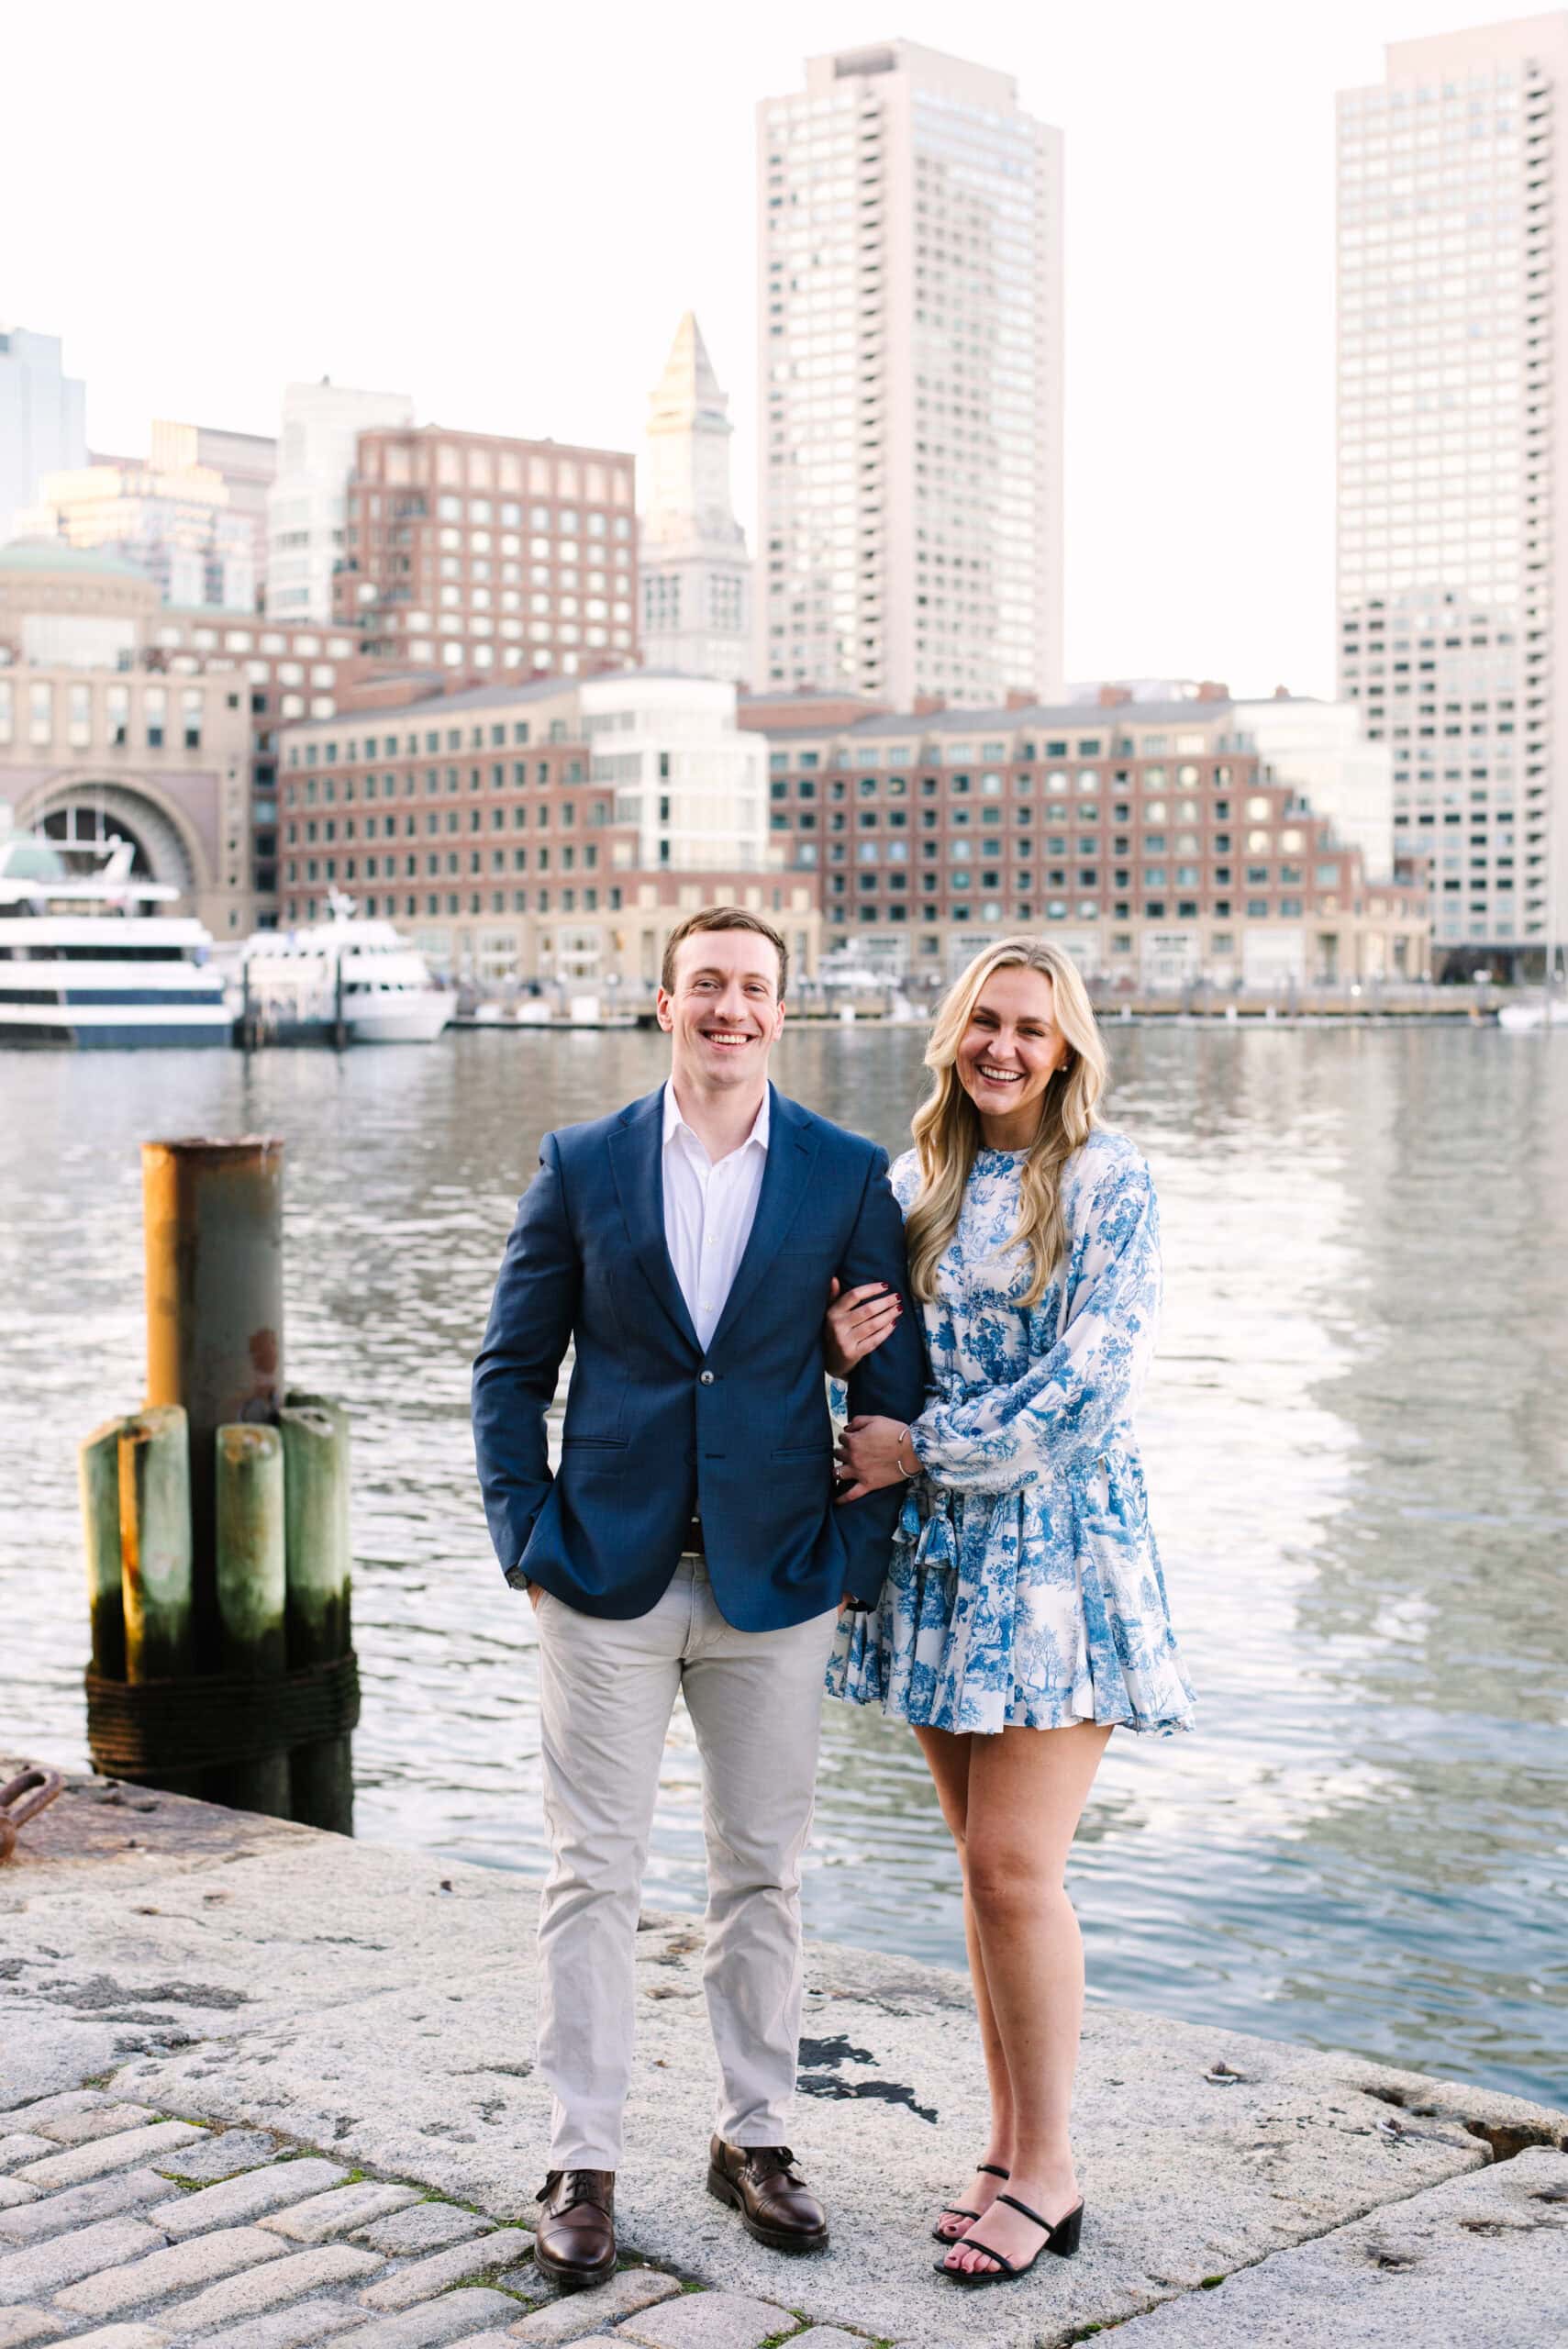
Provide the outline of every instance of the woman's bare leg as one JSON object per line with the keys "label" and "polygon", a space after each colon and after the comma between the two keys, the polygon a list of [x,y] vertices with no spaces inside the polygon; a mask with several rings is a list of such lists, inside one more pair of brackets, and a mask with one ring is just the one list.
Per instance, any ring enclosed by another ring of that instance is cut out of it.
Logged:
{"label": "woman's bare leg", "polygon": [[[1054,1731],[1018,1729],[971,1739],[965,1804],[966,1880],[989,2003],[1011,2099],[1011,2180],[1005,2190],[1053,2221],[1066,2215],[1079,2199],[1070,2139],[1071,2101],[1082,2023],[1084,1969],[1080,1930],[1062,1882],[1068,1852],[1109,1734],[1109,1727],[1082,1723]],[[1040,2246],[1040,2229],[999,2204],[972,2231],[1019,2265]],[[995,2265],[961,2239],[948,2255],[948,2265],[974,2271]]]}
{"label": "woman's bare leg", "polygon": [[[983,1954],[968,1887],[966,1829],[970,1751],[979,1741],[972,1736],[917,1726],[915,1731],[930,1769],[946,1825],[952,1835],[963,1874],[963,1910],[966,1943],[990,2098],[990,2124],[983,2162],[1011,2169],[1013,2150],[1012,2095],[1004,2052],[986,1985]],[[956,2195],[958,2205],[984,2214],[1006,2181],[977,2171],[968,2189]],[[953,2216],[937,2221],[947,2240],[958,2241],[973,2222]]]}

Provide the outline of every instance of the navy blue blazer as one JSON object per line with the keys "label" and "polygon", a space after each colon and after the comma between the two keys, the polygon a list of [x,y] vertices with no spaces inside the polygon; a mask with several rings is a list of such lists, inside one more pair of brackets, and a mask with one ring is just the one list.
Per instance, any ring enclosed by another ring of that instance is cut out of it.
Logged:
{"label": "navy blue blazer", "polygon": [[[481,1486],[494,1546],[509,1582],[536,1582],[582,1613],[623,1620],[649,1612],[673,1580],[695,1508],[700,1508],[708,1573],[721,1614],[737,1629],[763,1631],[806,1621],[851,1595],[871,1601],[882,1588],[903,1485],[837,1507],[822,1341],[830,1277],[851,1286],[881,1279],[905,1294],[906,1309],[891,1337],[858,1365],[849,1383],[851,1410],[911,1420],[922,1408],[925,1353],[907,1296],[903,1218],[886,1178],[887,1153],[772,1090],[769,1150],[753,1226],[721,1319],[705,1353],[693,1328],[665,1242],[662,1190],[662,1088],[603,1119],[547,1134],[506,1251],[473,1381],[473,1417]],[[575,1346],[558,1474],[548,1467],[546,1415],[569,1342]]]}

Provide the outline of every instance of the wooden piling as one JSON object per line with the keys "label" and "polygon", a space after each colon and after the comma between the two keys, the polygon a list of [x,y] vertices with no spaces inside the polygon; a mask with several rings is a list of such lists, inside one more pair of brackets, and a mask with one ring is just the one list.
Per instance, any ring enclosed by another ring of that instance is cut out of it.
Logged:
{"label": "wooden piling", "polygon": [[117,1445],[119,1518],[127,1679],[135,1682],[186,1676],[193,1666],[192,1561],[187,1419],[177,1405],[147,1408],[126,1422]]}
{"label": "wooden piling", "polygon": [[126,1678],[126,1647],[120,1541],[119,1477],[119,1439],[128,1421],[118,1417],[99,1427],[78,1445],[79,1477],[90,1623],[92,1669],[101,1676],[120,1682]]}
{"label": "wooden piling", "polygon": [[[343,1407],[317,1397],[290,1392],[278,1418],[284,1461],[288,1658],[291,1670],[337,1661],[350,1648],[350,1565],[349,1424]],[[292,1755],[292,1814],[297,1821],[350,1835],[353,1790],[350,1739],[346,1734],[295,1748]]]}
{"label": "wooden piling", "polygon": [[[127,1681],[132,1683],[183,1678],[194,1669],[195,1654],[188,1426],[185,1412],[175,1405],[150,1408],[125,1422],[117,1445],[119,1521]],[[200,1793],[200,1772],[160,1771],[157,1783],[172,1792]]]}
{"label": "wooden piling", "polygon": [[[236,1423],[217,1429],[215,1438],[216,1583],[219,1667],[263,1681],[282,1678],[287,1668],[284,1470],[283,1442],[275,1428]],[[208,1799],[280,1818],[290,1817],[290,1765],[285,1749],[205,1772],[203,1791]]]}

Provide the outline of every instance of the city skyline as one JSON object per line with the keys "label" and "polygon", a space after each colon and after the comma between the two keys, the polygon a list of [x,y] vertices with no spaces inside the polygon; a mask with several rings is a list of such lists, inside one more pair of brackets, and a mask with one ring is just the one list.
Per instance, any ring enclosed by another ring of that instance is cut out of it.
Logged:
{"label": "city skyline", "polygon": [[[377,235],[331,227],[363,217],[356,148],[341,135],[343,91],[377,113],[406,97],[403,13],[368,55],[349,31],[287,7],[226,106],[311,155],[296,195],[271,174],[255,198],[190,206],[180,142],[135,144],[136,186],[155,217],[180,202],[182,246],[204,289],[201,303],[150,316],[137,273],[101,229],[99,173],[53,183],[0,290],[9,320],[64,338],[67,370],[88,380],[90,443],[137,447],[153,414],[194,416],[237,429],[273,431],[285,380],[409,384],[421,422],[639,449],[646,391],[680,312],[695,308],[732,403],[737,511],[755,534],[753,146],[756,100],[796,83],[808,53],[901,34],[1013,74],[1027,110],[1065,132],[1067,188],[1067,674],[1224,674],[1238,691],[1333,691],[1333,94],[1379,78],[1385,41],[1508,17],[1507,9],[1413,5],[1370,20],[1335,0],[1278,45],[1235,6],[1208,6],[1176,27],[1150,6],[1046,32],[994,6],[879,14],[812,5],[784,26],[740,25],[699,6],[678,60],[640,16],[617,18],[617,76],[605,83],[584,24],[486,28],[487,71],[474,73],[472,39],[420,60],[438,169],[377,178]],[[172,5],[153,11],[154,39],[72,95],[79,133],[109,169],[172,57],[191,86],[210,66],[210,20]],[[47,172],[50,107],[38,107],[10,142],[2,173],[36,195]],[[60,33],[34,23],[19,35],[20,72],[38,90],[65,87]],[[497,300],[497,267],[515,271],[520,297]],[[290,37],[309,24],[309,72]]]}

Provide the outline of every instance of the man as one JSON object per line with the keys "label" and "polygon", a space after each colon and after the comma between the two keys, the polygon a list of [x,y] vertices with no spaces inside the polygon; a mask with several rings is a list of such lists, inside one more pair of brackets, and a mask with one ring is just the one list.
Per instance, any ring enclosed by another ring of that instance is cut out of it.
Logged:
{"label": "man", "polygon": [[[473,1384],[476,1446],[489,1528],[507,1581],[527,1589],[538,1614],[543,1778],[554,1862],[540,1903],[539,2066],[553,2090],[552,2139],[535,2256],[544,2272],[568,2284],[597,2283],[615,2270],[614,2187],[632,2055],[638,1904],[664,1742],[677,1691],[684,1692],[702,1757],[709,1889],[705,1986],[722,2084],[706,2181],[756,2238],[781,2251],[823,2248],[828,2222],[782,2140],[795,2082],[801,2002],[799,1866],[812,1808],[824,1670],[840,1604],[876,1598],[902,1495],[895,1486],[836,1505],[821,1338],[829,1282],[906,1284],[903,1227],[882,1152],[776,1093],[766,1068],[784,1019],[785,942],[758,916],[723,906],[685,919],[666,943],[656,1012],[672,1042],[670,1081],[606,1119],[548,1135],[506,1252]],[[921,1408],[925,1361],[911,1312],[851,1379],[852,1409],[908,1420]],[[576,1346],[558,1474],[548,1469],[545,1419],[568,1342]]]}

